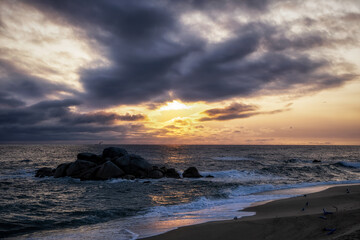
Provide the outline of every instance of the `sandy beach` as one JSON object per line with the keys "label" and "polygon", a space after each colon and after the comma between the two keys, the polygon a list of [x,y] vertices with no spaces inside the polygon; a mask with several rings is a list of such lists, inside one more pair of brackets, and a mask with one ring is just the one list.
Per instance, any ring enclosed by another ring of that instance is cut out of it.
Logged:
{"label": "sandy beach", "polygon": [[346,186],[335,186],[320,192],[314,193],[292,198],[273,201],[265,204],[251,207],[245,209],[242,211],[256,212],[256,215],[235,220],[212,222],[184,227],[156,236],[144,239],[151,240],[204,239],[208,240],[213,239],[243,239],[247,240],[258,239],[326,239],[347,240],[360,239],[360,185],[350,185]]}

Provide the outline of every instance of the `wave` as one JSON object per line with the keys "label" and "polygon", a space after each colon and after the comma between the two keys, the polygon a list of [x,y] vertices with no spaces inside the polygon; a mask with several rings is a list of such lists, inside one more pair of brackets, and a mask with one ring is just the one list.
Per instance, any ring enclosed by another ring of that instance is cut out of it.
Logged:
{"label": "wave", "polygon": [[337,165],[350,168],[360,168],[360,162],[353,162],[339,161],[341,162],[337,162],[336,165]]}
{"label": "wave", "polygon": [[242,170],[244,171],[236,170],[225,170],[223,171],[218,171],[210,172],[212,171],[206,172],[202,172],[200,173],[204,176],[210,175],[215,177],[213,178],[204,178],[202,179],[214,181],[237,182],[258,181],[277,180],[281,179],[283,178],[277,176],[260,174],[253,171],[248,171]]}
{"label": "wave", "polygon": [[225,156],[221,157],[215,157],[211,158],[212,160],[225,161],[242,161],[253,160],[253,158],[243,157],[228,156]]}

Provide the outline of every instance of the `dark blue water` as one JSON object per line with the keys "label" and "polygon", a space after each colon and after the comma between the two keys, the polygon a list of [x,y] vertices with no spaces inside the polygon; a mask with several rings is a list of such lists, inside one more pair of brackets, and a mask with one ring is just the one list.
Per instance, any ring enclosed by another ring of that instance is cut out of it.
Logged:
{"label": "dark blue water", "polygon": [[[56,179],[52,178],[34,178],[34,171],[41,167],[55,167],[62,163],[74,161],[78,152],[91,152],[100,154],[106,146],[92,145],[0,145],[0,237],[46,238],[59,239],[67,238],[80,239],[99,238],[98,232],[102,229],[101,238],[118,239],[130,239],[156,233],[153,229],[166,229],[179,225],[191,224],[201,218],[212,220],[226,218],[228,212],[233,212],[240,206],[265,199],[252,194],[269,190],[328,184],[360,182],[360,146],[354,146],[150,146],[132,145],[122,146],[130,153],[139,154],[155,165],[173,167],[181,172],[189,166],[196,166],[203,175],[210,174],[216,178],[191,180],[187,179],[167,179],[153,180],[149,183],[144,180],[126,180],[90,181],[84,182],[69,178]],[[141,225],[145,218],[148,226]],[[319,159],[322,163],[312,163]]]}

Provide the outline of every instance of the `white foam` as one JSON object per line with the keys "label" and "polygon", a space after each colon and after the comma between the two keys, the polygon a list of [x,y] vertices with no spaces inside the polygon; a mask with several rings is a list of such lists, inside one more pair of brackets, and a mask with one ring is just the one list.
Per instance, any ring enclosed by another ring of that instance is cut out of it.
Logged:
{"label": "white foam", "polygon": [[213,178],[202,178],[201,180],[211,181],[232,182],[238,182],[259,181],[274,180],[283,179],[281,178],[276,176],[259,174],[253,171],[249,171],[241,170],[243,171],[237,170],[227,170],[223,171],[207,172],[202,172],[200,173],[204,176],[211,175],[215,177]]}

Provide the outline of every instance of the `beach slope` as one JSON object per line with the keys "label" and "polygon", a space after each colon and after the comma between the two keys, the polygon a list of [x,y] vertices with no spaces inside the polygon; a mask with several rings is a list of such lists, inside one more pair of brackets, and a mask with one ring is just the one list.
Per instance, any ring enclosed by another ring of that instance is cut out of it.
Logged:
{"label": "beach slope", "polygon": [[256,215],[235,220],[212,222],[202,224],[183,227],[157,236],[150,237],[144,239],[151,240],[178,240],[188,239],[207,240],[218,239],[225,240],[229,239],[246,240],[266,239],[270,240],[287,239],[330,239],[345,240],[360,239],[360,185],[350,185],[333,187],[323,191],[302,196],[270,202],[262,205],[247,208],[242,211],[256,212]]}

